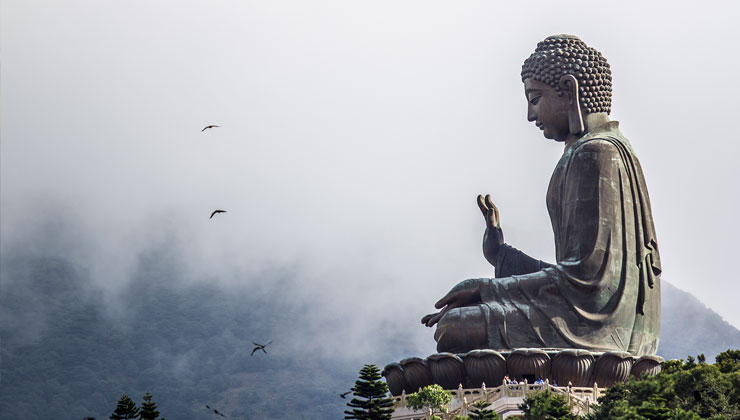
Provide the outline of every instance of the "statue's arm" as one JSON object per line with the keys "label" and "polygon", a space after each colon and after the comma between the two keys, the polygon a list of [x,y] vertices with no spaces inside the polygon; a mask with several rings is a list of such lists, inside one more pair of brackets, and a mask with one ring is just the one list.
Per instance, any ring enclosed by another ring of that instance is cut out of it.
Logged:
{"label": "statue's arm", "polygon": [[[621,164],[621,159],[615,146],[605,140],[595,139],[579,146],[574,152],[563,187],[563,195],[560,201],[563,222],[558,227],[561,236],[567,238],[559,255],[563,254],[563,261],[558,261],[557,265],[538,260],[507,244],[501,247],[496,263],[496,278],[533,273],[551,267],[579,278],[586,278],[593,282],[598,276],[598,271],[604,266],[606,242],[615,243],[619,240],[618,235],[612,235],[611,231],[619,224],[620,194],[619,184]],[[620,259],[614,259],[611,263],[615,263]]]}
{"label": "statue's arm", "polygon": [[523,252],[507,244],[503,244],[499,250],[495,267],[495,278],[508,277],[514,275],[519,275],[533,273],[552,266],[553,265],[529,256]]}

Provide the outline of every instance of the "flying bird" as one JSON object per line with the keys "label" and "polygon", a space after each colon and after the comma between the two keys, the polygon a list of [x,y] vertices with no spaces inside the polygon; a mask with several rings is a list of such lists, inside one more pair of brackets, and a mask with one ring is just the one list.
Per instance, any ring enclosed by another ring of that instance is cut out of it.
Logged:
{"label": "flying bird", "polygon": [[211,408],[210,406],[206,404],[206,408],[214,412],[214,413],[223,417],[227,417],[227,416],[220,412],[216,409],[215,408]]}
{"label": "flying bird", "polygon": [[346,396],[351,393],[352,393],[351,389],[350,391],[343,393],[339,394],[340,397],[344,399],[346,399]]}
{"label": "flying bird", "polygon": [[214,211],[213,211],[209,218],[210,219],[212,219],[214,216],[215,215],[219,213],[224,213],[227,211],[223,210],[216,210]]}
{"label": "flying bird", "polygon": [[272,343],[272,339],[271,341],[264,345],[254,342],[252,343],[256,346],[252,351],[250,355],[250,356],[254,356],[253,355],[256,351],[261,350],[266,354],[267,354],[265,347]]}
{"label": "flying bird", "polygon": [[220,127],[221,126],[215,125],[209,125],[205,127],[200,131],[203,132],[208,129]]}

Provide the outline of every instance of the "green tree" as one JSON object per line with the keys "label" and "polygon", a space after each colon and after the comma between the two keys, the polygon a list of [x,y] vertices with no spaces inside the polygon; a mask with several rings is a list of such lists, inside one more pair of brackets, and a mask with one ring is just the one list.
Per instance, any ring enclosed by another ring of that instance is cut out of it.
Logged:
{"label": "green tree", "polygon": [[158,419],[160,413],[157,409],[157,405],[152,399],[151,393],[147,392],[143,398],[143,400],[139,417],[140,420],[165,420],[164,418]]}
{"label": "green tree", "polygon": [[419,391],[408,396],[406,400],[406,405],[413,410],[419,410],[424,409],[428,411],[428,418],[434,418],[434,411],[436,410],[442,413],[446,413],[447,409],[446,405],[452,400],[452,394],[448,391],[444,390],[441,386],[435,384],[424,387]]}
{"label": "green tree", "polygon": [[681,360],[665,362],[663,372],[653,377],[631,378],[626,382],[614,385],[599,400],[588,420],[694,420],[703,419],[722,420],[740,419],[740,362],[740,352],[728,351],[717,356],[717,363],[712,365],[707,364],[704,357],[688,357],[685,363]]}
{"label": "green tree", "polygon": [[469,418],[472,420],[500,420],[500,416],[492,410],[486,408],[490,405],[484,401],[480,400],[473,404]]}
{"label": "green tree", "polygon": [[345,419],[369,420],[389,420],[394,410],[392,401],[388,396],[388,385],[381,379],[382,377],[377,366],[370,364],[365,366],[360,370],[359,378],[352,389],[355,396],[360,398],[354,398],[346,405],[353,410],[343,412],[346,414]]}
{"label": "green tree", "polygon": [[740,371],[740,350],[728,350],[723,352],[716,356],[716,363],[719,369],[723,373],[729,373],[735,371]]}
{"label": "green tree", "polygon": [[123,394],[118,401],[115,409],[113,413],[110,417],[111,420],[117,420],[134,419],[138,417],[139,413],[139,409],[133,400],[125,394]]}
{"label": "green tree", "polygon": [[572,408],[562,395],[556,394],[548,390],[541,392],[537,392],[527,396],[519,407],[523,411],[525,420],[575,420],[579,417],[572,413]]}

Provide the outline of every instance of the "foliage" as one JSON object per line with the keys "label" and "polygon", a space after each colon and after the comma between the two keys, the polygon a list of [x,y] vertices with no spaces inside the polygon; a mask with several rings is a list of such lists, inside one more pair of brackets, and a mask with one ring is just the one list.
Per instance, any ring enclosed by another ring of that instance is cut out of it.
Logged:
{"label": "foliage", "polygon": [[489,404],[484,401],[480,400],[475,403],[470,411],[470,416],[468,417],[472,420],[500,420],[499,415],[492,410],[487,408]]}
{"label": "foliage", "polygon": [[406,397],[406,405],[413,410],[419,410],[423,409],[428,410],[431,417],[435,410],[443,413],[447,412],[447,404],[452,400],[452,394],[438,385],[435,384],[424,387],[419,391]]}
{"label": "foliage", "polygon": [[579,417],[571,413],[571,407],[562,395],[556,394],[548,390],[536,393],[526,396],[523,403],[518,407],[523,411],[525,420],[574,420]]}
{"label": "foliage", "polygon": [[740,371],[740,350],[728,350],[720,354],[716,358],[716,364],[722,373],[729,373],[735,371]]}
{"label": "foliage", "polygon": [[599,400],[599,404],[592,415],[588,416],[588,420],[649,420],[672,419],[692,420],[701,419],[725,420],[740,419],[740,356],[740,352],[729,350],[717,356],[717,364],[708,365],[700,354],[696,359],[689,356],[686,362],[680,360],[666,362],[662,373],[652,377],[630,378],[627,382],[614,385]]}
{"label": "foliage", "polygon": [[359,377],[352,389],[355,396],[360,398],[353,398],[347,405],[353,411],[345,411],[345,419],[372,420],[381,420],[390,419],[393,412],[393,402],[388,396],[388,386],[383,380],[377,366],[370,364],[363,367],[360,372]]}
{"label": "foliage", "polygon": [[[157,405],[152,399],[151,393],[147,392],[143,398],[141,410],[139,416],[140,420],[157,420],[160,413],[157,409]],[[165,420],[164,418],[159,420]]]}
{"label": "foliage", "polygon": [[139,413],[139,409],[133,400],[125,394],[123,394],[118,401],[115,409],[113,413],[110,417],[111,420],[121,420],[134,419],[138,417]]}

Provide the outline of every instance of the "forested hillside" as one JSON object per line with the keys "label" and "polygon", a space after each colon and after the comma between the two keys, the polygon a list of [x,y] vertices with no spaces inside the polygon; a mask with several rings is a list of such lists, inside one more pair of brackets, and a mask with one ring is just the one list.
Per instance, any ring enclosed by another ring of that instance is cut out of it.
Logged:
{"label": "forested hillside", "polygon": [[729,349],[740,349],[740,330],[734,327],[692,295],[673,286],[668,282],[662,281],[662,308],[661,339],[658,354],[667,359],[674,359],[685,358],[689,355],[704,354],[710,362],[720,353]]}
{"label": "forested hillside", "polygon": [[[336,393],[352,386],[356,374],[354,366],[329,365],[329,360],[296,348],[284,348],[290,318],[300,321],[301,309],[266,300],[245,290],[225,292],[202,284],[181,288],[172,287],[171,273],[162,272],[154,259],[144,266],[115,305],[119,305],[111,314],[88,285],[85,272],[61,260],[44,258],[23,258],[3,262],[3,287],[0,295],[2,351],[0,419],[79,419],[89,416],[107,420],[121,394],[126,393],[139,401],[146,391],[151,391],[163,416],[169,419],[211,419],[214,414],[205,408],[206,404],[217,407],[234,419],[316,419],[339,418],[344,406]],[[275,341],[267,348],[268,354],[258,352],[251,356],[253,342]]]}
{"label": "forested hillside", "polygon": [[[264,272],[260,281],[274,285],[272,293],[233,286],[227,290],[205,282],[179,283],[177,265],[166,252],[148,254],[113,300],[105,299],[84,269],[59,258],[18,256],[3,259],[0,295],[0,336],[2,340],[0,374],[0,419],[44,420],[53,418],[80,419],[88,416],[106,420],[123,392],[139,401],[146,391],[151,391],[163,416],[170,420],[214,418],[206,404],[219,409],[234,419],[320,419],[341,418],[346,402],[337,396],[351,387],[363,362],[383,364],[394,360],[355,360],[341,348],[330,354],[317,353],[315,344],[293,340],[305,326],[302,321],[310,304],[280,299],[281,281],[293,274],[288,271]],[[663,335],[660,352],[666,359],[704,352],[709,358],[728,348],[740,348],[740,332],[689,295],[666,284],[664,291]],[[250,357],[254,342],[272,341],[267,354],[259,352]],[[389,353],[403,344],[388,340]]]}

